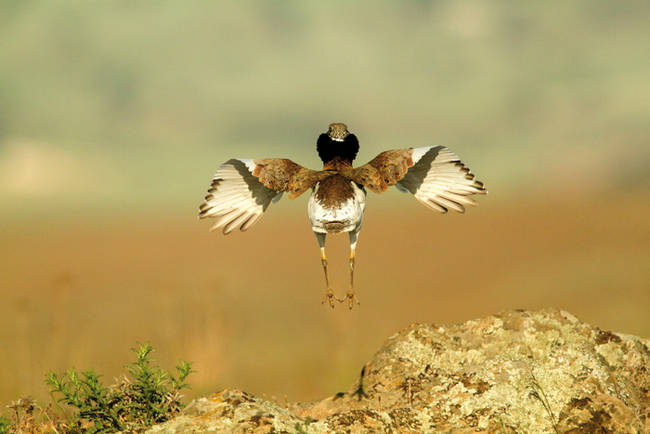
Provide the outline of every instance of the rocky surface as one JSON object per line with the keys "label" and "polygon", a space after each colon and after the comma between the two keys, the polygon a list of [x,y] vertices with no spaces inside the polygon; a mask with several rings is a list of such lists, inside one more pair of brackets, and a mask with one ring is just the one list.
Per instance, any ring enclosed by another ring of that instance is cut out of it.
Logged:
{"label": "rocky surface", "polygon": [[287,432],[292,433],[359,432],[505,432],[547,433],[561,432],[637,433],[650,432],[650,340],[605,331],[582,322],[565,311],[544,310],[539,312],[512,311],[451,326],[415,324],[393,335],[363,368],[359,379],[349,390],[319,401],[282,406],[237,390],[228,390],[193,401],[178,418],[150,428],[149,433],[212,432],[255,433]]}

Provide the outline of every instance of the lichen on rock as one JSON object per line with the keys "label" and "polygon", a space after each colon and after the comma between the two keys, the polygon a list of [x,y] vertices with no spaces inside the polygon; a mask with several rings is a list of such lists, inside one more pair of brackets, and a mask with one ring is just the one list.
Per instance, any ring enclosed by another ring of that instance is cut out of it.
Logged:
{"label": "lichen on rock", "polygon": [[328,432],[561,432],[604,432],[627,433],[650,432],[650,340],[605,331],[581,322],[568,312],[553,310],[536,311],[511,311],[451,326],[415,324],[393,335],[363,368],[359,379],[348,391],[318,401],[282,406],[236,390],[229,390],[193,401],[179,417],[150,429],[150,433],[211,432],[289,432],[323,433]]}

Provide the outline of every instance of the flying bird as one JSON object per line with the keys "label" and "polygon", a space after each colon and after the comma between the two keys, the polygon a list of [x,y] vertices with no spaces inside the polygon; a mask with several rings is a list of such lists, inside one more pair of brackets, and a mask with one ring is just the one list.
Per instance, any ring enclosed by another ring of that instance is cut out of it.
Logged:
{"label": "flying bird", "polygon": [[[449,209],[463,213],[466,205],[476,205],[470,195],[487,193],[486,189],[452,151],[443,146],[437,146],[390,150],[380,153],[368,163],[355,168],[352,164],[359,150],[359,141],[343,123],[331,123],[327,132],[320,135],[317,141],[317,152],[323,163],[322,171],[307,169],[288,159],[231,159],[222,164],[214,176],[199,212],[199,218],[217,218],[211,230],[221,228],[225,235],[238,228],[243,232],[258,221],[270,204],[278,201],[285,192],[291,200],[312,189],[308,204],[308,214],[312,229],[318,241],[325,278],[326,290],[324,301],[333,308],[336,302],[347,302],[350,309],[358,302],[354,290],[355,255],[358,236],[362,225],[367,189],[379,194],[394,186],[401,191],[413,194],[416,199],[432,210],[445,214]],[[350,242],[350,286],[344,298],[336,297],[329,283],[325,242],[327,234],[348,232]]]}

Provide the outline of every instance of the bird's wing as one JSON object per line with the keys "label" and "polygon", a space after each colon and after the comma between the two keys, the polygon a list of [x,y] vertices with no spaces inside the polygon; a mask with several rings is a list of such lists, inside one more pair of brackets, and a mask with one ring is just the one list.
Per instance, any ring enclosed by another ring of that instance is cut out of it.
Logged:
{"label": "bird's wing", "polygon": [[468,168],[460,161],[459,157],[445,147],[440,146],[385,151],[366,164],[350,171],[347,177],[377,193],[385,192],[389,186],[395,185],[400,191],[412,193],[416,199],[431,209],[444,213],[450,208],[462,213],[465,205],[475,205],[475,201],[467,196],[474,194],[483,194],[487,193],[482,182],[478,181]]}
{"label": "bird's wing", "polygon": [[223,227],[223,233],[228,234],[238,227],[243,231],[252,226],[262,215],[272,201],[276,203],[281,197],[283,192],[289,192],[289,199],[297,197],[312,186],[319,180],[327,176],[331,176],[331,172],[320,172],[307,169],[287,159],[264,159],[260,160],[244,159],[232,159],[222,164],[214,176],[204,202],[200,207],[199,218],[205,218],[212,217],[217,219],[211,230]]}

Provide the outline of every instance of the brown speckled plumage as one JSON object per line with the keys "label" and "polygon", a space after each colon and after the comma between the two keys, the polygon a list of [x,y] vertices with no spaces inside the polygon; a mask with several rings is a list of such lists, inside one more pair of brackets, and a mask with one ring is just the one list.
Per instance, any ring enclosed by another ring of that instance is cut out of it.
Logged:
{"label": "brown speckled plumage", "polygon": [[345,175],[351,180],[368,188],[376,193],[380,193],[386,191],[388,187],[394,185],[406,175],[408,168],[413,165],[412,154],[413,149],[400,149],[385,151],[379,154],[372,160],[366,164],[355,169],[345,171]]}
{"label": "brown speckled plumage", "polygon": [[337,174],[320,181],[318,190],[316,193],[316,198],[323,207],[330,209],[338,207],[353,197],[354,193],[350,180],[349,180],[342,176]]}
{"label": "brown speckled plumage", "polygon": [[336,171],[340,173],[344,171],[352,168],[352,163],[346,160],[337,157],[325,163],[324,162],[323,170],[329,170]]}
{"label": "brown speckled plumage", "polygon": [[255,161],[256,166],[252,174],[266,187],[279,192],[289,192],[289,199],[293,199],[299,196],[319,181],[333,175],[333,172],[323,171],[316,171],[305,168],[288,159],[261,159]]}

